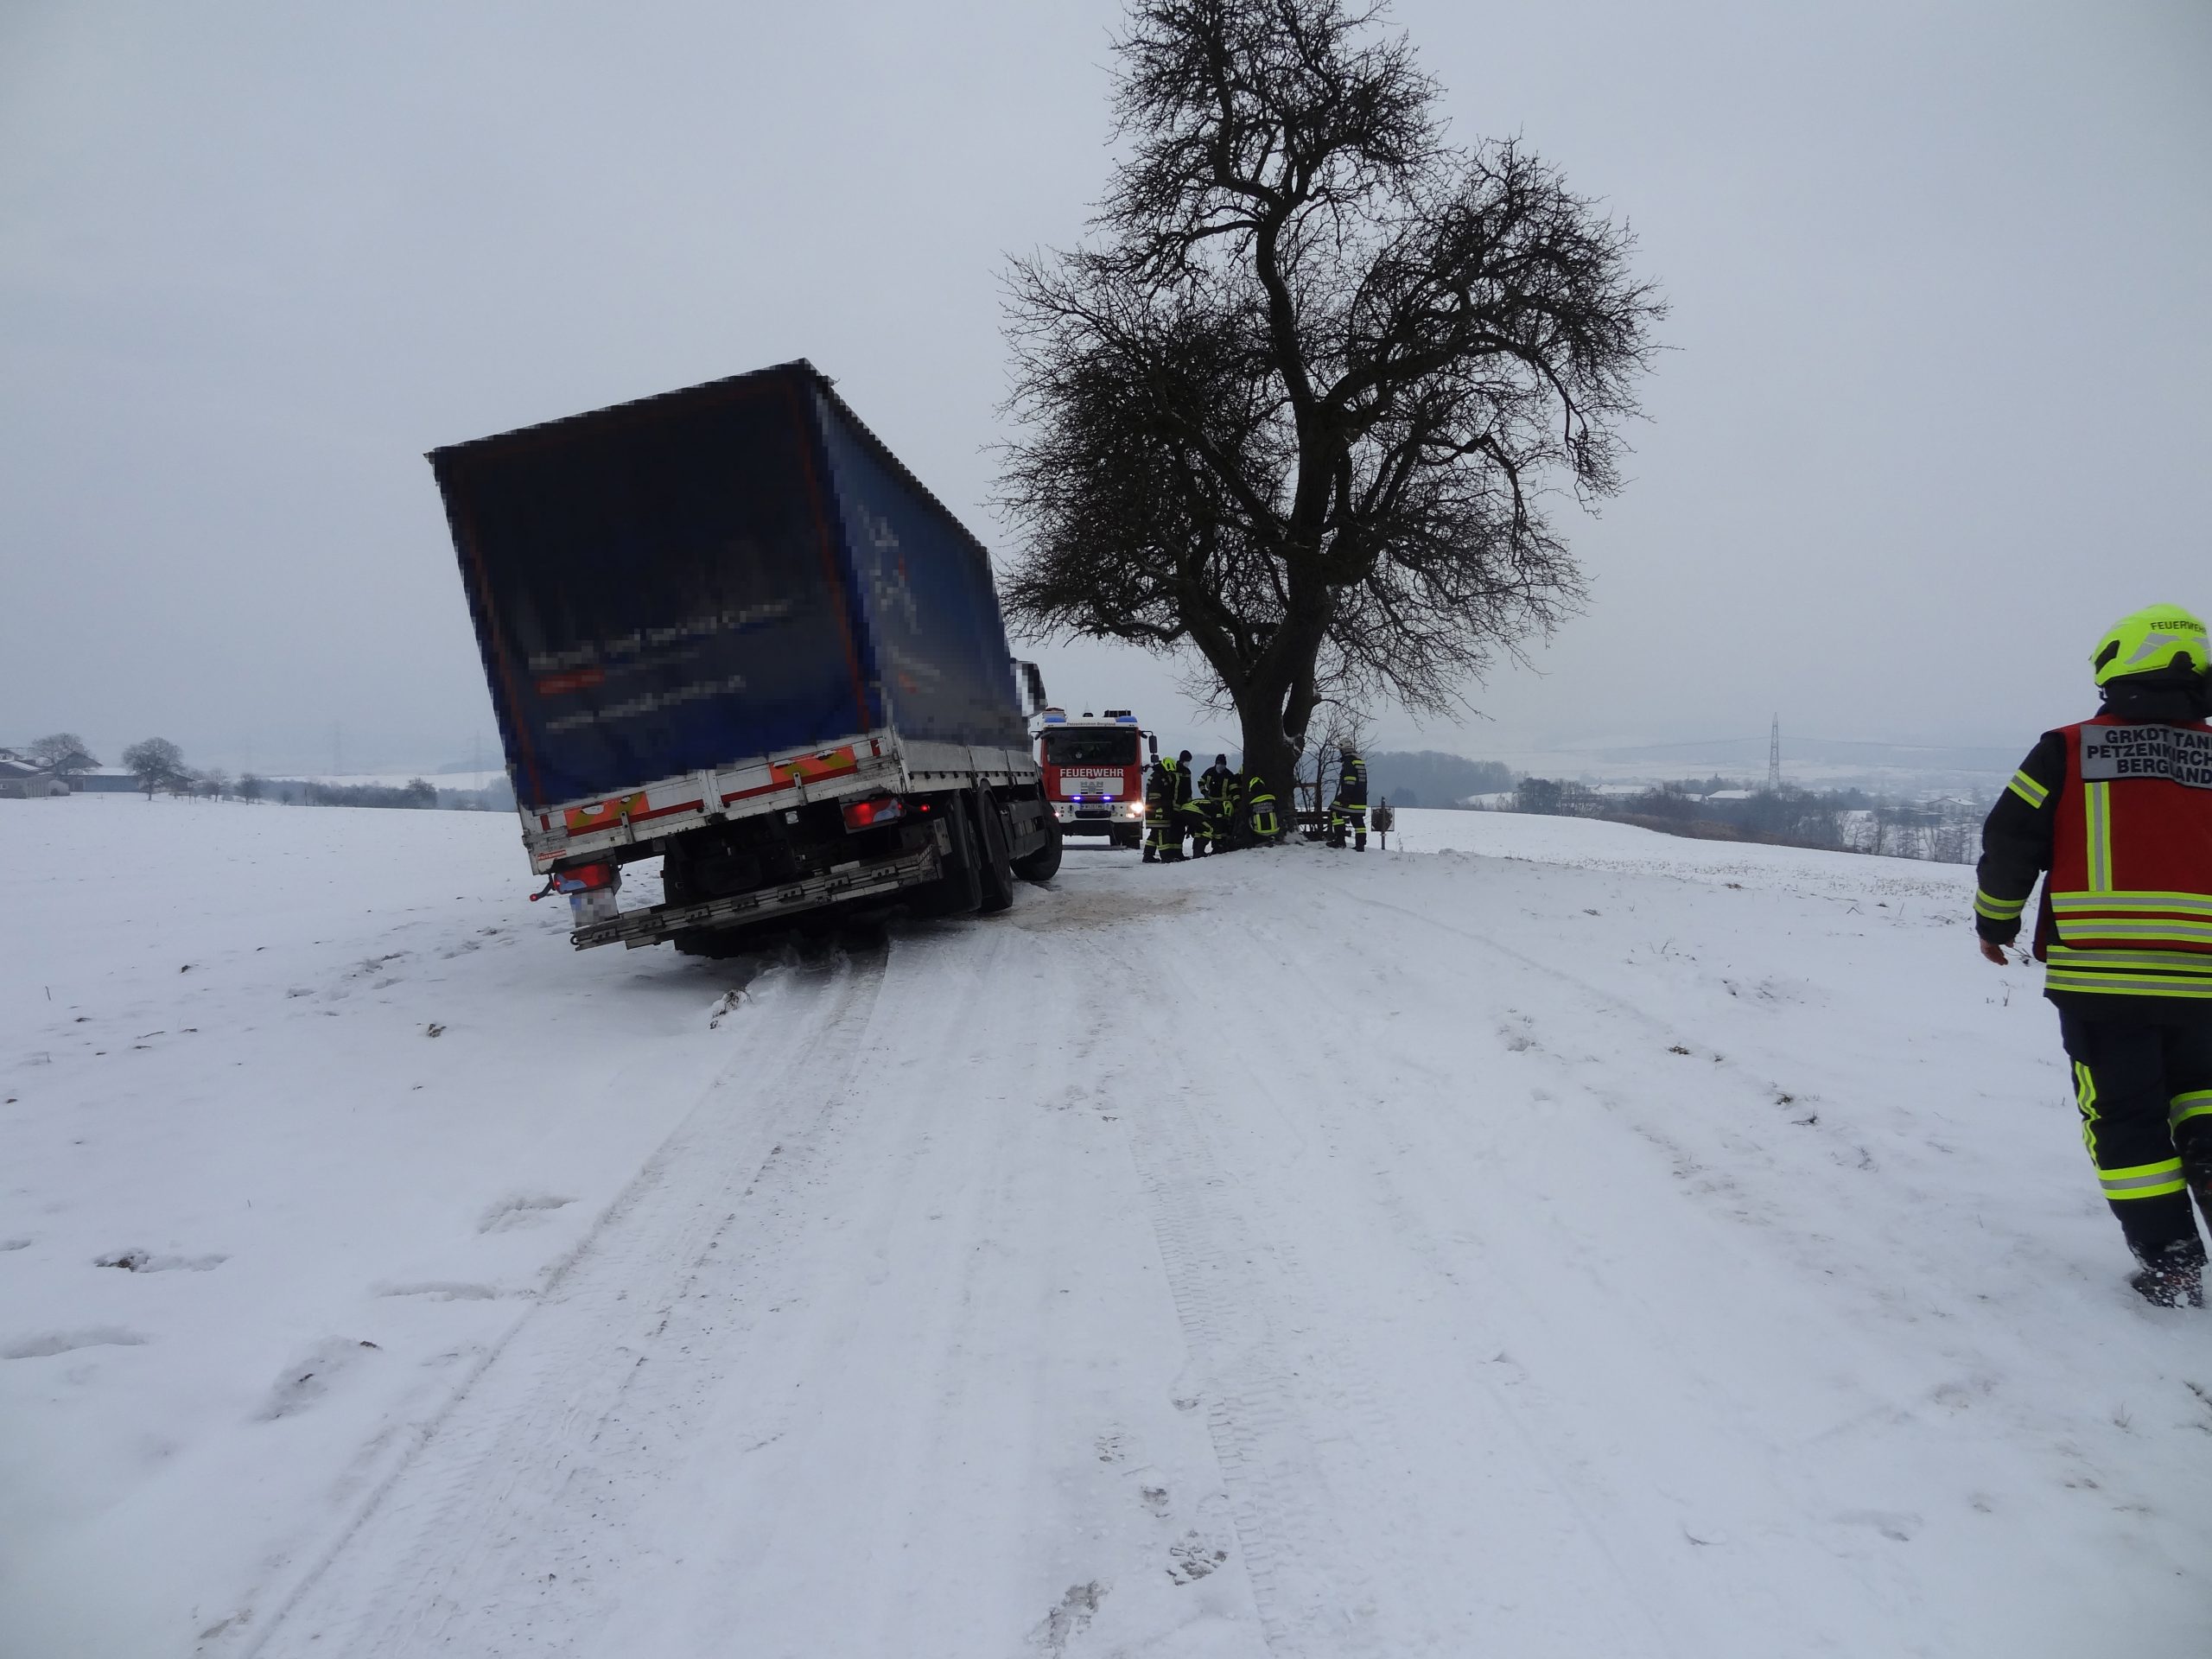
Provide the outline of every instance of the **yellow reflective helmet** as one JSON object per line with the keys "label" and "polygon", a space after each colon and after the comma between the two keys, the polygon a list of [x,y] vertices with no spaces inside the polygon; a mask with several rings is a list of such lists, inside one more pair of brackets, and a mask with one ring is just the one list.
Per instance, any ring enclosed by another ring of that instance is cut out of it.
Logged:
{"label": "yellow reflective helmet", "polygon": [[2208,668],[2208,635],[2205,623],[2193,613],[2177,606],[2158,605],[2145,608],[2119,620],[2101,641],[2091,659],[2097,684],[2101,687],[2120,678],[2177,669],[2202,677]]}

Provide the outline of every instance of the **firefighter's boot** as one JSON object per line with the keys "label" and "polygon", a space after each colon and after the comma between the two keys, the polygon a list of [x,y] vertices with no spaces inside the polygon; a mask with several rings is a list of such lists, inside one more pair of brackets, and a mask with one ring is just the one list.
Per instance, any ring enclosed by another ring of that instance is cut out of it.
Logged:
{"label": "firefighter's boot", "polygon": [[2188,1237],[2172,1241],[2154,1251],[2135,1250],[2142,1269],[2131,1277],[2132,1287],[2151,1305],[2164,1307],[2202,1307],[2203,1304],[2202,1281],[2207,1255],[2202,1241],[2193,1234]]}

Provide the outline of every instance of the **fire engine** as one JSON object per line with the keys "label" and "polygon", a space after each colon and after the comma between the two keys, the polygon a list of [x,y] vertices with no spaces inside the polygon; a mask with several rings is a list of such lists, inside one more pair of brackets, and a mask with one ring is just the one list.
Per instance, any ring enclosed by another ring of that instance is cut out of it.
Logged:
{"label": "fire engine", "polygon": [[1115,709],[1071,718],[1061,707],[1045,709],[1037,752],[1047,796],[1064,836],[1106,836],[1113,847],[1138,848],[1144,829],[1143,734],[1132,711]]}

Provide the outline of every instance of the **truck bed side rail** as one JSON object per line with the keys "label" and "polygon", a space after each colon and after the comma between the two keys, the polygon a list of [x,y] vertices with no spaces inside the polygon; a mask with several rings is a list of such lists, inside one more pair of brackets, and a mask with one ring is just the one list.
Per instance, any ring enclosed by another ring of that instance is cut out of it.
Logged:
{"label": "truck bed side rail", "polygon": [[545,875],[561,861],[611,852],[728,818],[772,812],[815,801],[881,793],[927,792],[964,785],[971,779],[992,785],[1034,784],[1042,775],[1028,752],[902,741],[889,730],[880,730],[828,748],[788,753],[655,781],[624,795],[518,810],[534,871]]}

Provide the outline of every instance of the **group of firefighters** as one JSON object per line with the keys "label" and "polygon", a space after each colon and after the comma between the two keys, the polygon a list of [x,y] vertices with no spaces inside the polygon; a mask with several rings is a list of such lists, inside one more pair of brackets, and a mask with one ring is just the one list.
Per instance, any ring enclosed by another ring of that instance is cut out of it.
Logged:
{"label": "group of firefighters", "polygon": [[[1275,795],[1262,776],[1230,768],[1224,753],[1217,753],[1213,765],[1193,779],[1192,753],[1185,748],[1174,758],[1155,757],[1146,780],[1144,862],[1183,860],[1186,839],[1195,856],[1279,842],[1283,832]],[[1325,837],[1330,846],[1365,851],[1368,830],[1367,775],[1364,761],[1351,747],[1339,748],[1336,791],[1325,819]]]}

